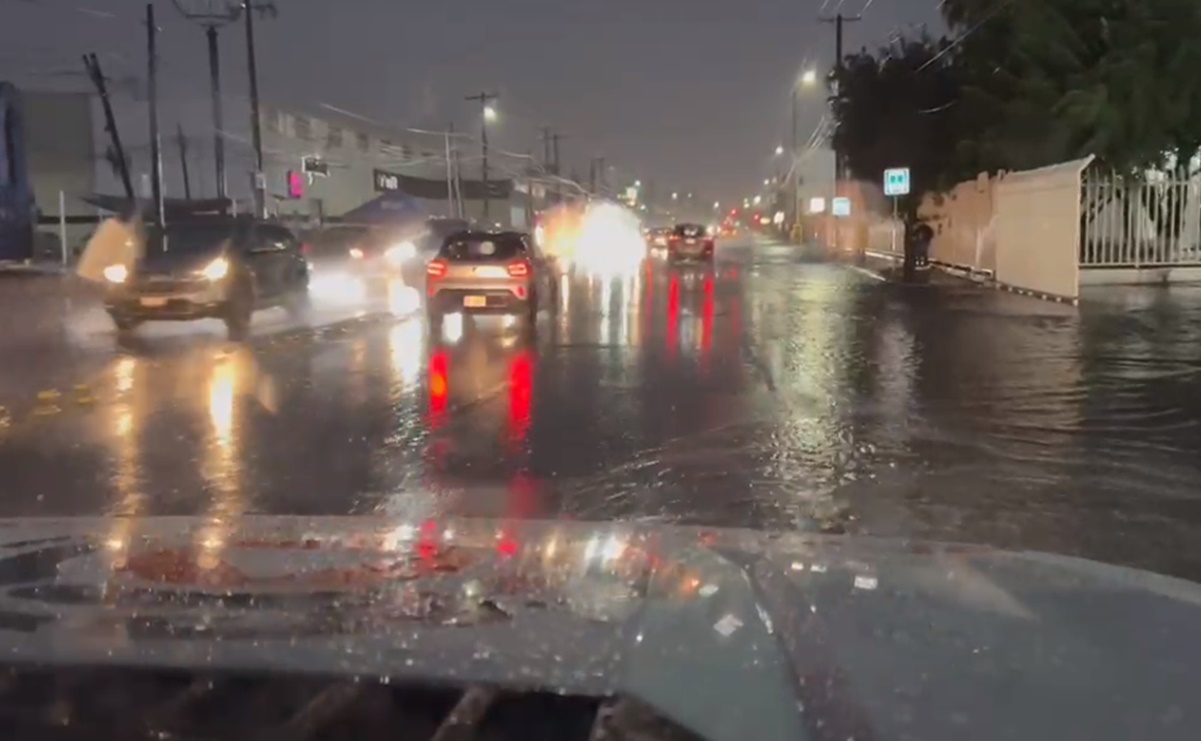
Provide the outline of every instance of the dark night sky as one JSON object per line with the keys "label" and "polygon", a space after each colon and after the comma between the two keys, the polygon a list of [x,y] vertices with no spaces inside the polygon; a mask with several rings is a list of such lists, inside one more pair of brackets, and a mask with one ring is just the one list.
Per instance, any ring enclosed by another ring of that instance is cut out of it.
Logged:
{"label": "dark night sky", "polygon": [[[789,136],[788,94],[793,77],[808,63],[827,70],[833,59],[833,26],[815,22],[819,9],[838,6],[836,0],[476,0],[278,0],[279,18],[258,24],[260,87],[264,99],[289,103],[328,104],[402,126],[442,127],[449,118],[468,127],[475,111],[461,97],[485,89],[501,91],[496,139],[506,149],[540,152],[538,127],[551,124],[563,131],[563,159],[585,171],[588,157],[603,154],[617,168],[616,179],[653,179],[665,189],[694,190],[705,197],[730,199],[743,196],[772,171],[771,150]],[[137,0],[0,0],[0,77],[25,86],[88,89],[77,60],[83,51],[98,51],[110,77],[144,73],[144,3]],[[181,20],[168,0],[158,0],[163,66],[164,119],[172,122],[171,107],[207,99],[203,35]],[[937,20],[937,0],[873,0],[861,23],[847,24],[846,48],[881,44],[896,30]],[[222,38],[227,85],[234,95],[245,90],[244,43],[240,27]],[[822,114],[821,91],[804,93],[800,137],[804,142]],[[843,13],[856,13],[866,0],[843,0]],[[233,103],[228,116],[244,113]]]}

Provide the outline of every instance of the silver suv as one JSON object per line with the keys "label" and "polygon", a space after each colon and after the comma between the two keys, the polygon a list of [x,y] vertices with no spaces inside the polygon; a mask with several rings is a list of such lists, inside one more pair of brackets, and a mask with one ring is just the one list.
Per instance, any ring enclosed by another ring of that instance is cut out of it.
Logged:
{"label": "silver suv", "polygon": [[452,312],[515,314],[527,315],[533,323],[539,308],[556,309],[558,288],[553,261],[543,255],[527,234],[512,232],[465,231],[451,235],[445,239],[436,257],[428,263],[426,270],[427,310],[432,320]]}

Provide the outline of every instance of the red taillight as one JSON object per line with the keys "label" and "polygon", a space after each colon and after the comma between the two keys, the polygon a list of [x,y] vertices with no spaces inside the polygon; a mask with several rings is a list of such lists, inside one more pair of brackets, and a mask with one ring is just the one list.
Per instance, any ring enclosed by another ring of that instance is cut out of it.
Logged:
{"label": "red taillight", "polygon": [[507,266],[508,273],[512,277],[527,277],[530,273],[530,264],[524,260],[519,262],[512,263]]}
{"label": "red taillight", "polygon": [[443,259],[435,259],[427,264],[427,276],[431,278],[442,278],[448,273],[448,265]]}

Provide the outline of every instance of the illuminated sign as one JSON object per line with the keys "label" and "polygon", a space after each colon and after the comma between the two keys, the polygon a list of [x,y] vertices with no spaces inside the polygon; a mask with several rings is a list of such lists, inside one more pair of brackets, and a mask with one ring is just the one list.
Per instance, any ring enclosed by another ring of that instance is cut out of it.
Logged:
{"label": "illuminated sign", "polygon": [[887,196],[900,196],[910,194],[910,172],[909,168],[891,168],[884,171],[884,194]]}
{"label": "illuminated sign", "polygon": [[377,169],[373,171],[374,187],[377,192],[391,192],[400,190],[400,175]]}
{"label": "illuminated sign", "polygon": [[838,197],[833,199],[832,206],[832,214],[837,217],[846,217],[851,215],[851,199],[844,197]]}
{"label": "illuminated sign", "polygon": [[305,174],[291,170],[287,172],[287,189],[288,197],[292,199],[299,199],[304,197],[305,187]]}
{"label": "illuminated sign", "polygon": [[823,197],[813,197],[809,199],[808,207],[809,213],[816,214],[825,213],[826,209],[826,199]]}

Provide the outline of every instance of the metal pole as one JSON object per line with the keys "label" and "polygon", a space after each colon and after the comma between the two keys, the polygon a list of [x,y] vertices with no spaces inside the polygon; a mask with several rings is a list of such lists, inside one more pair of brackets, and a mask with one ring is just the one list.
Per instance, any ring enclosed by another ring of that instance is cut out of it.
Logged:
{"label": "metal pole", "polygon": [[210,81],[212,101],[212,111],[214,134],[214,154],[217,197],[222,199],[226,197],[226,176],[223,131],[223,112],[220,81],[220,67],[218,37],[217,27],[210,25],[206,30],[209,60]]}
{"label": "metal pole", "polygon": [[791,205],[789,209],[789,214],[794,225],[800,222],[799,193],[799,156],[798,125],[798,93],[795,80],[791,94],[791,150],[792,156],[789,170],[790,176],[790,196]]}
{"label": "metal pole", "polygon": [[[483,217],[486,223],[490,218],[490,193],[489,180],[488,157],[487,116],[482,111],[481,132],[482,154],[482,176],[483,198]],[[485,111],[487,105],[485,100],[484,107]]]}
{"label": "metal pole", "polygon": [[127,159],[115,120],[104,77],[95,53],[83,55],[83,61],[100,97],[105,121],[105,128],[110,137],[116,160],[116,168],[126,196],[131,202],[135,200],[135,195]]}
{"label": "metal pole", "polygon": [[185,197],[188,201],[192,199],[187,156],[187,143],[182,124],[178,124],[177,139],[184,189]]}
{"label": "metal pole", "polygon": [[253,185],[255,216],[260,217],[265,216],[264,167],[258,86],[253,23],[254,8],[249,0],[244,0],[243,5],[245,16],[245,23],[251,116],[252,141],[255,158],[255,169]]}
{"label": "metal pole", "polygon": [[452,129],[448,127],[445,138],[446,173],[447,195],[447,216],[452,218],[455,214],[454,201],[454,188],[453,169],[451,153],[451,135]]}
{"label": "metal pole", "polygon": [[165,223],[165,210],[163,197],[162,180],[161,146],[158,122],[157,91],[156,29],[153,4],[149,2],[146,6],[147,40],[148,46],[148,85],[152,194],[155,211],[155,220],[160,225]]}
{"label": "metal pole", "polygon": [[65,191],[59,190],[59,221],[60,241],[61,259],[63,266],[67,265],[68,261],[67,228]]}

